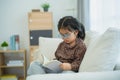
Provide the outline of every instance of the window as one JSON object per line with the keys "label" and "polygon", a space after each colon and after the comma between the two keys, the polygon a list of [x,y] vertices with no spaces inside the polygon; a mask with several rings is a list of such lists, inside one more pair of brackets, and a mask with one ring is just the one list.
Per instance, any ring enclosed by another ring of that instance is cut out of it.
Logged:
{"label": "window", "polygon": [[115,27],[120,28],[120,11],[119,7],[120,9],[120,3],[119,5],[120,1],[120,0],[91,0],[89,1],[90,5],[90,10],[89,8],[90,12],[90,29],[93,30],[101,32],[104,32],[107,28],[111,27]]}

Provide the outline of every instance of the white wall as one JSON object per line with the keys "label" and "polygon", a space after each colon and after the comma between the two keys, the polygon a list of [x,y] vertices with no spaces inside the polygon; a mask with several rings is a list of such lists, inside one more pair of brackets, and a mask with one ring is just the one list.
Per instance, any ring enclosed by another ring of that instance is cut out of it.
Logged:
{"label": "white wall", "polygon": [[[49,10],[51,12],[53,12],[53,16],[54,32],[54,37],[57,37],[58,36],[57,25],[59,18],[61,18],[63,16],[67,15],[71,15],[75,17],[77,17],[77,0],[0,0],[0,45],[4,40],[9,42],[10,36],[14,34],[19,34],[20,36],[20,47],[23,48],[27,49],[28,53],[29,53],[29,43],[28,39],[29,41],[28,26],[28,12],[31,12],[32,9],[40,9],[42,12],[41,4],[45,2],[51,3],[50,4],[51,6]],[[27,55],[29,56],[29,54]],[[29,61],[28,62],[29,64]]]}

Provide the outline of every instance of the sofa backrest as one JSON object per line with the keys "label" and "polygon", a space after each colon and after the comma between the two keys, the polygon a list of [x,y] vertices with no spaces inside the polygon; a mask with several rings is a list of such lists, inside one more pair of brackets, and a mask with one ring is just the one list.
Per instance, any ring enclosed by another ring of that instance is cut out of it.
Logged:
{"label": "sofa backrest", "polygon": [[[102,34],[99,33],[95,31],[87,31],[86,34],[85,40],[84,41],[88,48],[90,44],[92,41],[93,43],[95,39],[99,38]],[[118,54],[119,54],[116,64],[114,68],[114,70],[120,70],[120,47],[119,49],[120,43],[118,43]],[[107,30],[111,29],[112,29],[112,30],[117,32],[117,37],[120,42],[120,29],[114,28],[110,28]],[[113,55],[114,55],[114,54],[113,53]]]}
{"label": "sofa backrest", "polygon": [[82,63],[81,63],[79,71],[82,72],[89,72],[90,70],[90,72],[94,71],[92,72],[97,71],[112,71],[114,68],[117,62],[117,59],[120,57],[118,57],[120,53],[120,47],[119,49],[120,45],[119,43],[120,41],[120,30],[118,29],[112,28],[107,29],[103,34],[102,34],[97,38],[90,42],[84,57]]}

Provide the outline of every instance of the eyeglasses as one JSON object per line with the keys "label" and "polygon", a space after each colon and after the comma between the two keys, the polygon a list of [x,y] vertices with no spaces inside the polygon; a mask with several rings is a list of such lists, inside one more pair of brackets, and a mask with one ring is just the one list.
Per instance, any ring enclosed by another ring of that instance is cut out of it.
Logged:
{"label": "eyeglasses", "polygon": [[61,34],[61,37],[64,38],[69,38],[70,37],[72,33],[67,33],[65,34]]}

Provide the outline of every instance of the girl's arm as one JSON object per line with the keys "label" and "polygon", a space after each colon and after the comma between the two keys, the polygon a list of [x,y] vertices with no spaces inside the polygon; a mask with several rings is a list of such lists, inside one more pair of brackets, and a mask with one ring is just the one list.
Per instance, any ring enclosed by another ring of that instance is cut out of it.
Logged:
{"label": "girl's arm", "polygon": [[80,65],[83,59],[84,55],[86,51],[86,46],[85,45],[81,45],[79,50],[78,48],[75,52],[75,58],[73,62],[71,64],[71,69],[76,72],[78,72]]}

